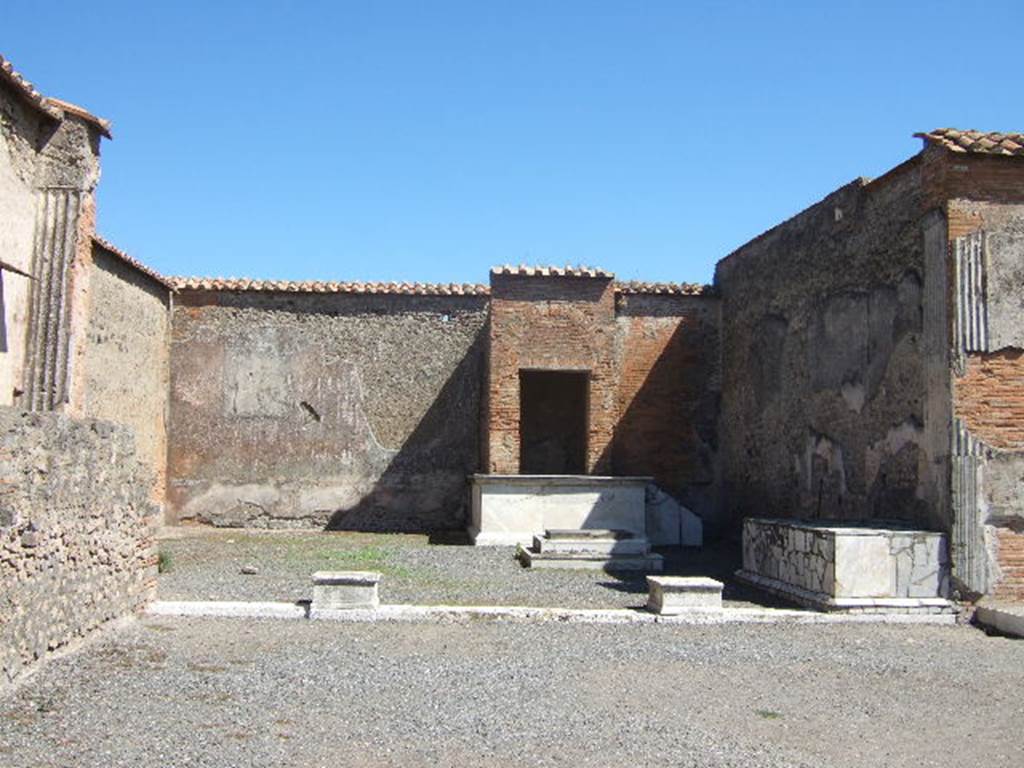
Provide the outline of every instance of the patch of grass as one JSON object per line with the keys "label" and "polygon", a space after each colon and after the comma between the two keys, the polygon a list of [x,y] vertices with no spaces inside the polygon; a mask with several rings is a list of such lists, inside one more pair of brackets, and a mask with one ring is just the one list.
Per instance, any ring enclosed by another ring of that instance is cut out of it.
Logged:
{"label": "patch of grass", "polygon": [[173,568],[173,558],[171,554],[165,550],[161,549],[158,553],[158,560],[157,564],[158,568],[158,573],[165,573],[169,571]]}
{"label": "patch of grass", "polygon": [[779,712],[771,710],[760,709],[755,711],[757,715],[765,719],[770,720],[782,719],[782,714]]}
{"label": "patch of grass", "polygon": [[369,545],[351,549],[335,549],[323,551],[317,554],[317,559],[328,563],[332,566],[341,566],[357,568],[380,567],[385,565],[389,560],[392,554],[392,550],[375,545]]}

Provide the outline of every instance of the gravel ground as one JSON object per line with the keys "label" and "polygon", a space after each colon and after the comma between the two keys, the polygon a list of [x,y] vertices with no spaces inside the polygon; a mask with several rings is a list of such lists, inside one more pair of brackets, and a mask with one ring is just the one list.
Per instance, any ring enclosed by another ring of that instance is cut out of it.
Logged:
{"label": "gravel ground", "polygon": [[[592,571],[533,571],[523,568],[513,557],[513,547],[478,547],[450,543],[423,535],[170,528],[161,533],[160,551],[170,564],[159,579],[158,598],[165,600],[205,600],[292,601],[312,598],[311,574],[318,570],[375,570],[383,573],[379,594],[383,603],[471,605],[520,605],[544,607],[594,608],[640,607],[646,603],[647,590],[644,575],[618,576]],[[724,598],[729,606],[782,604],[728,580],[737,566],[733,552],[709,549],[705,551],[666,549],[666,573],[714,576],[727,582]],[[250,575],[241,573],[247,565],[258,571]]]}
{"label": "gravel ground", "polygon": [[1020,766],[1024,763],[1023,642],[993,637],[967,627],[887,626],[631,626],[499,623],[365,624],[149,618],[105,634],[74,653],[50,661],[18,687],[0,692],[0,762],[5,768],[195,766],[662,766]]}

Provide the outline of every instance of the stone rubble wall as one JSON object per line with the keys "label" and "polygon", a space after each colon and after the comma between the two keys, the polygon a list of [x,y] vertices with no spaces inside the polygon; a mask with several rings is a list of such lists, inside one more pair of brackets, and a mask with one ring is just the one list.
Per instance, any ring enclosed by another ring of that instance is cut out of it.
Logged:
{"label": "stone rubble wall", "polygon": [[73,419],[56,413],[28,413],[0,406],[0,666],[5,680],[14,679],[25,666],[110,620],[133,613],[152,597],[157,572],[153,534],[159,510],[148,499],[151,478],[136,458],[131,430],[102,421]]}

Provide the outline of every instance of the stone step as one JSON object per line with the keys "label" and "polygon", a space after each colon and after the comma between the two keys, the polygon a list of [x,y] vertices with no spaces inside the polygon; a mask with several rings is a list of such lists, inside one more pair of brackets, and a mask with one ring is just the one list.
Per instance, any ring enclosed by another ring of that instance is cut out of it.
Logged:
{"label": "stone step", "polygon": [[636,534],[631,531],[614,529],[584,528],[586,529],[545,529],[544,537],[551,540],[558,540],[567,539],[571,540],[594,539],[611,539],[618,540],[635,538]]}
{"label": "stone step", "polygon": [[598,555],[587,553],[542,553],[520,546],[517,551],[517,556],[524,566],[534,569],[601,570],[608,571],[636,571],[654,573],[660,573],[663,569],[663,559],[661,555],[654,553],[639,555],[624,555],[616,554]]}
{"label": "stone step", "polygon": [[539,536],[534,536],[533,551],[542,554],[588,554],[596,556],[623,555],[645,556],[650,553],[650,542],[645,538],[639,537],[615,539],[611,538],[560,538],[552,539]]}

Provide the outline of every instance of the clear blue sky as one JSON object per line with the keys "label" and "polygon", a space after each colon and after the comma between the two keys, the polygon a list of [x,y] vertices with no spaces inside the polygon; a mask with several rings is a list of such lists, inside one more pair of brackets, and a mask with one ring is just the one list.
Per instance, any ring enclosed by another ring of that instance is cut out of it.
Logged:
{"label": "clear blue sky", "polygon": [[364,2],[74,2],[5,2],[0,10],[0,49],[43,93],[74,101],[113,121],[115,139],[104,143],[98,229],[118,245],[166,274],[207,274],[302,279],[486,281],[488,266],[503,263],[583,263],[605,267],[627,279],[710,281],[715,260],[857,175],[876,176],[920,149],[913,132],[943,126],[1024,131],[1024,102],[1019,89],[1024,4],[972,7],[966,2],[732,3],[568,1]]}

